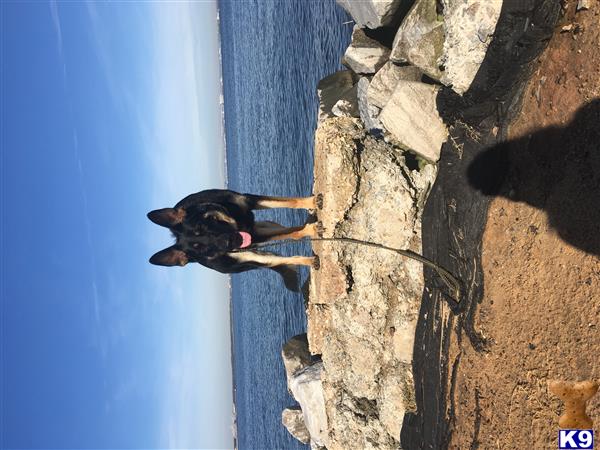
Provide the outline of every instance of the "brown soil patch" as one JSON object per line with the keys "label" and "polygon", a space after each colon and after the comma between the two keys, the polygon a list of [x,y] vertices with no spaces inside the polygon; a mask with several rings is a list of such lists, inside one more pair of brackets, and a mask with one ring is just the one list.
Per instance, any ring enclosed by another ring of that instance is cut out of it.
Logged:
{"label": "brown soil patch", "polygon": [[[577,0],[566,2],[565,13],[526,90],[522,112],[510,130],[511,143],[501,150],[510,167],[499,194],[491,203],[482,248],[485,291],[474,325],[490,342],[487,352],[476,352],[467,340],[451,343],[449,362],[459,359],[453,398],[447,400],[455,406],[455,417],[450,423],[452,434],[449,449],[509,449],[522,448],[557,449],[558,419],[562,411],[561,402],[548,392],[547,381],[551,379],[580,380],[600,378],[600,100],[600,3],[592,0],[591,10],[575,12]],[[600,393],[588,404],[588,413],[595,422],[597,442],[600,437]]]}

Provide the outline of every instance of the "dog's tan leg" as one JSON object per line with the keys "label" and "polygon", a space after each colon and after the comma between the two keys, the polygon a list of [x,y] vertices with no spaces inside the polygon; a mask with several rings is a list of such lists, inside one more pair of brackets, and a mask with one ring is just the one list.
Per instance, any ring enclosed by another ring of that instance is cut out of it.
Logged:
{"label": "dog's tan leg", "polygon": [[247,251],[249,252],[243,252],[229,253],[229,256],[240,262],[253,262],[261,264],[267,267],[273,267],[283,265],[293,265],[312,266],[315,262],[315,257],[296,256],[288,257],[272,255],[260,254]]}
{"label": "dog's tan leg", "polygon": [[292,239],[297,240],[301,239],[305,237],[318,237],[317,224],[315,223],[311,223],[298,228],[291,231],[292,232],[279,234],[273,236],[268,240],[277,240]]}
{"label": "dog's tan leg", "polygon": [[315,196],[309,197],[294,197],[290,198],[282,197],[263,197],[257,201],[256,209],[286,208],[305,209],[315,209],[316,205]]}

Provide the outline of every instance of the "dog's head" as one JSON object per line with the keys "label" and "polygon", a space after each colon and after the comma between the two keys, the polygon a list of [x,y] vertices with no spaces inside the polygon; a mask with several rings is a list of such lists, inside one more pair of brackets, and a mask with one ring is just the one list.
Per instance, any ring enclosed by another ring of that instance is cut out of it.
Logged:
{"label": "dog's head", "polygon": [[249,246],[251,242],[250,234],[239,229],[237,222],[230,216],[225,208],[218,204],[206,203],[200,205],[184,208],[167,208],[151,211],[147,216],[152,222],[170,229],[176,238],[176,243],[172,246],[158,252],[149,259],[152,264],[167,266],[183,266],[190,262],[205,262],[235,250]]}

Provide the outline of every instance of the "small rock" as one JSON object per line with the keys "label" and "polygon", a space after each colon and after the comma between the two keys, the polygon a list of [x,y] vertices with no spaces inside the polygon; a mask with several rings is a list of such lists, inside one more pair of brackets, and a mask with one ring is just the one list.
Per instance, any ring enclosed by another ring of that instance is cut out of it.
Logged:
{"label": "small rock", "polygon": [[391,62],[387,62],[376,74],[371,81],[367,91],[368,95],[368,100],[372,105],[383,108],[391,96],[400,80],[413,81],[420,81],[422,77],[422,73],[417,67],[411,66],[399,66]]}
{"label": "small rock", "polygon": [[561,32],[568,32],[572,30],[573,28],[573,24],[570,24],[566,25],[561,28]]}
{"label": "small rock", "polygon": [[576,10],[578,11],[582,10],[586,10],[590,9],[591,5],[591,0],[579,0],[577,4]]}
{"label": "small rock", "polygon": [[367,27],[373,29],[389,24],[393,20],[394,14],[402,2],[402,0],[336,0],[337,3],[347,11],[358,25]]}
{"label": "small rock", "polygon": [[439,68],[439,61],[443,54],[444,42],[444,35],[443,22],[437,18],[436,0],[417,0],[400,26],[394,40],[393,47],[390,59],[396,62],[409,62],[413,65],[418,67],[425,73],[431,77],[438,80],[443,76]]}
{"label": "small rock", "polygon": [[355,25],[352,37],[352,41],[344,55],[344,63],[353,70],[356,74],[372,74],[378,71],[385,63],[389,58],[390,50],[375,40],[368,37],[363,30]]}
{"label": "small rock", "polygon": [[356,85],[345,93],[334,105],[331,110],[332,114],[337,117],[350,117],[359,118],[360,116],[358,107],[357,90],[357,85]]}
{"label": "small rock", "polygon": [[447,140],[448,134],[447,129],[437,111],[436,102],[439,89],[438,87],[419,82],[405,81],[400,81],[390,99],[379,115],[379,119],[387,130],[391,132],[402,146],[413,151],[429,161],[436,162],[439,158],[442,144]]}
{"label": "small rock", "polygon": [[300,409],[292,409],[286,408],[282,413],[282,422],[290,434],[295,438],[304,444],[308,444],[310,441],[310,435],[308,430],[304,422],[303,414]]}
{"label": "small rock", "polygon": [[353,91],[356,98],[356,90],[352,90],[358,78],[351,70],[344,70],[336,72],[322,79],[317,86],[317,92],[319,100],[319,110],[318,121],[320,122],[329,117],[334,117],[332,110],[336,103],[341,99],[351,101]]}
{"label": "small rock", "polygon": [[282,357],[289,386],[291,379],[295,374],[311,364],[312,364],[313,360],[308,348],[307,334],[301,334],[293,337],[285,343],[282,349]]}

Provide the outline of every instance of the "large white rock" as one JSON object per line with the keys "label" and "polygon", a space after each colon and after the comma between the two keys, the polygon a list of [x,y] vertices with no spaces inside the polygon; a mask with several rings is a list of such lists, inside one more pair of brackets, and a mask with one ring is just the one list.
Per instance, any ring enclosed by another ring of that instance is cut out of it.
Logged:
{"label": "large white rock", "polygon": [[327,420],[321,375],[323,368],[323,363],[319,362],[305,368],[301,371],[295,374],[290,381],[289,387],[294,397],[300,405],[307,430],[313,443],[320,446],[326,446],[327,438]]}
{"label": "large white rock", "polygon": [[378,71],[387,61],[390,53],[389,49],[382,45],[377,41],[368,37],[363,30],[356,25],[353,31],[351,43],[344,55],[344,63],[353,70],[356,74],[372,74]]}
{"label": "large white rock", "polygon": [[400,80],[413,81],[420,81],[422,77],[422,73],[419,68],[412,66],[399,66],[391,62],[387,62],[375,75],[368,86],[367,94],[369,103],[380,108],[383,108],[391,96]]}
{"label": "large white rock", "polygon": [[444,10],[444,18],[445,40],[443,50],[442,64],[446,67],[440,82],[452,87],[457,92],[462,94],[468,90],[478,71],[484,59],[489,45],[492,40],[503,5],[503,0],[443,0]]}
{"label": "large white rock", "polygon": [[346,10],[352,17],[356,23],[361,26],[365,26],[372,29],[377,28],[390,23],[393,19],[394,14],[402,2],[402,0],[336,0],[336,2]]}
{"label": "large white rock", "polygon": [[400,145],[413,151],[429,161],[436,162],[439,158],[442,144],[447,140],[448,132],[437,111],[436,102],[439,88],[425,83],[408,81],[400,81],[390,99],[379,115],[379,119],[387,130],[395,137]]}
{"label": "large white rock", "polygon": [[425,73],[431,77],[440,80],[442,73],[439,68],[444,46],[444,36],[443,23],[436,10],[436,0],[417,0],[401,24],[396,34],[390,58],[393,61],[402,63],[409,62],[413,65],[418,67]]}

